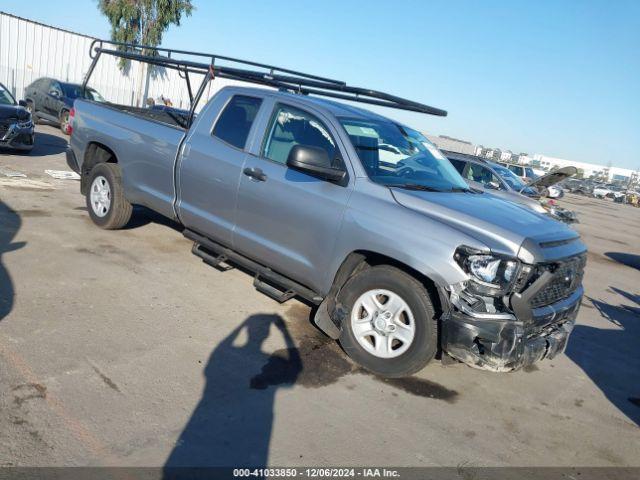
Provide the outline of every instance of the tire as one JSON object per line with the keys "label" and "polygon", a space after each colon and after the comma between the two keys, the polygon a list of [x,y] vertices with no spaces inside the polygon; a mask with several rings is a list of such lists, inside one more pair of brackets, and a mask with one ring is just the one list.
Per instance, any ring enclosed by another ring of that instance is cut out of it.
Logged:
{"label": "tire", "polygon": [[60,115],[59,119],[60,125],[60,129],[65,135],[69,135],[68,131],[69,121],[69,111],[67,110],[63,110]]}
{"label": "tire", "polygon": [[122,180],[119,165],[112,163],[99,163],[94,166],[89,175],[88,188],[86,194],[86,206],[92,220],[95,224],[104,229],[119,229],[125,226],[130,220],[133,209],[131,204],[125,199],[122,184]]}
{"label": "tire", "polygon": [[[339,341],[345,352],[356,362],[374,374],[385,377],[402,377],[411,375],[424,368],[437,352],[437,320],[431,299],[423,284],[410,275],[395,267],[382,265],[364,270],[350,278],[338,294],[338,301],[346,312]],[[392,298],[394,305],[404,305],[400,316],[391,315],[387,318],[387,314],[399,309],[387,307]],[[413,336],[410,341],[402,342],[395,337],[401,333],[405,338],[411,329],[413,324]],[[368,312],[372,305],[370,299],[374,293],[379,305],[376,312]],[[375,322],[381,317],[386,324],[385,335],[380,335],[380,324]],[[367,337],[361,333],[368,328],[375,334]],[[383,351],[377,352],[378,338],[383,339],[379,342]]]}
{"label": "tire", "polygon": [[26,109],[31,113],[32,121],[35,125],[39,124],[39,120],[35,111],[34,103],[31,100],[27,101],[27,105]]}

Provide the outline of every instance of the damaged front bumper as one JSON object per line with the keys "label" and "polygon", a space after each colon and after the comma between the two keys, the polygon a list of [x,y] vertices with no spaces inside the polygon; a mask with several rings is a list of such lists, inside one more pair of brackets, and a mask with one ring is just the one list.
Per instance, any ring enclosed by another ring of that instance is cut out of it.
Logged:
{"label": "damaged front bumper", "polygon": [[14,124],[8,127],[5,131],[0,131],[0,148],[4,148],[23,151],[29,151],[33,148],[35,136],[34,127],[32,124],[28,127],[21,128]]}
{"label": "damaged front bumper", "polygon": [[570,296],[553,304],[537,308],[529,308],[525,315],[519,315],[517,319],[485,316],[480,319],[453,309],[443,323],[442,348],[450,355],[460,361],[474,367],[497,372],[507,372],[519,369],[543,359],[550,359],[564,351],[570,334],[573,328],[583,295],[583,287],[579,286]]}

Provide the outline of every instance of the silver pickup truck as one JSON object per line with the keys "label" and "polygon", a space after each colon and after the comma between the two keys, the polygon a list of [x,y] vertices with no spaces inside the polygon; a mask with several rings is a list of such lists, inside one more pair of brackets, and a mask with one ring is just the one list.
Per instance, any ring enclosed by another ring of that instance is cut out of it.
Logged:
{"label": "silver pickup truck", "polygon": [[437,355],[491,371],[510,371],[562,352],[572,329],[583,293],[581,282],[587,253],[577,233],[563,224],[525,208],[470,188],[451,164],[419,131],[387,118],[353,106],[303,94],[259,88],[224,87],[204,107],[187,130],[180,125],[185,119],[164,120],[140,109],[82,100],[76,100],[68,162],[81,176],[81,186],[92,221],[105,230],[126,226],[135,204],[145,206],[183,225],[185,236],[194,241],[193,252],[210,265],[238,264],[255,273],[255,287],[281,302],[297,296],[317,306],[314,319],[319,328],[338,341],[349,357],[378,375],[393,377],[414,374]]}

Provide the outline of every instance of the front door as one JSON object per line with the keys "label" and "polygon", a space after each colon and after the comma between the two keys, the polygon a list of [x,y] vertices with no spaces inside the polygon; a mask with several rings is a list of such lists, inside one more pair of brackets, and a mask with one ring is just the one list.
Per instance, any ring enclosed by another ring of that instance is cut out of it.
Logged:
{"label": "front door", "polygon": [[292,147],[298,144],[323,148],[334,162],[334,167],[342,162],[339,148],[331,131],[319,116],[288,104],[276,104],[266,129],[265,137],[257,155],[248,156],[240,183],[234,244],[237,250],[278,271],[316,290],[320,288],[326,266],[330,261],[352,185],[351,180],[342,186],[287,167],[286,161]]}

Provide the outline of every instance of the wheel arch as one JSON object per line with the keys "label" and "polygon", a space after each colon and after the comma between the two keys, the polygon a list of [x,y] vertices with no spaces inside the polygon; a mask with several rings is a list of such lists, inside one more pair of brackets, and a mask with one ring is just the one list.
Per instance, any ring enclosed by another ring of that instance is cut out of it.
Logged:
{"label": "wheel arch", "polygon": [[337,320],[341,321],[341,316],[339,306],[336,301],[342,288],[352,276],[368,268],[379,265],[389,265],[395,267],[411,276],[420,282],[427,291],[432,301],[437,316],[440,318],[447,307],[446,299],[442,297],[443,291],[433,279],[403,262],[384,254],[370,250],[356,250],[349,253],[343,261],[334,276],[332,287],[327,297],[327,309],[331,316]]}
{"label": "wheel arch", "polygon": [[89,142],[85,150],[81,167],[81,193],[85,194],[86,192],[89,175],[94,166],[100,163],[118,163],[117,157],[113,150],[106,145],[99,142]]}

